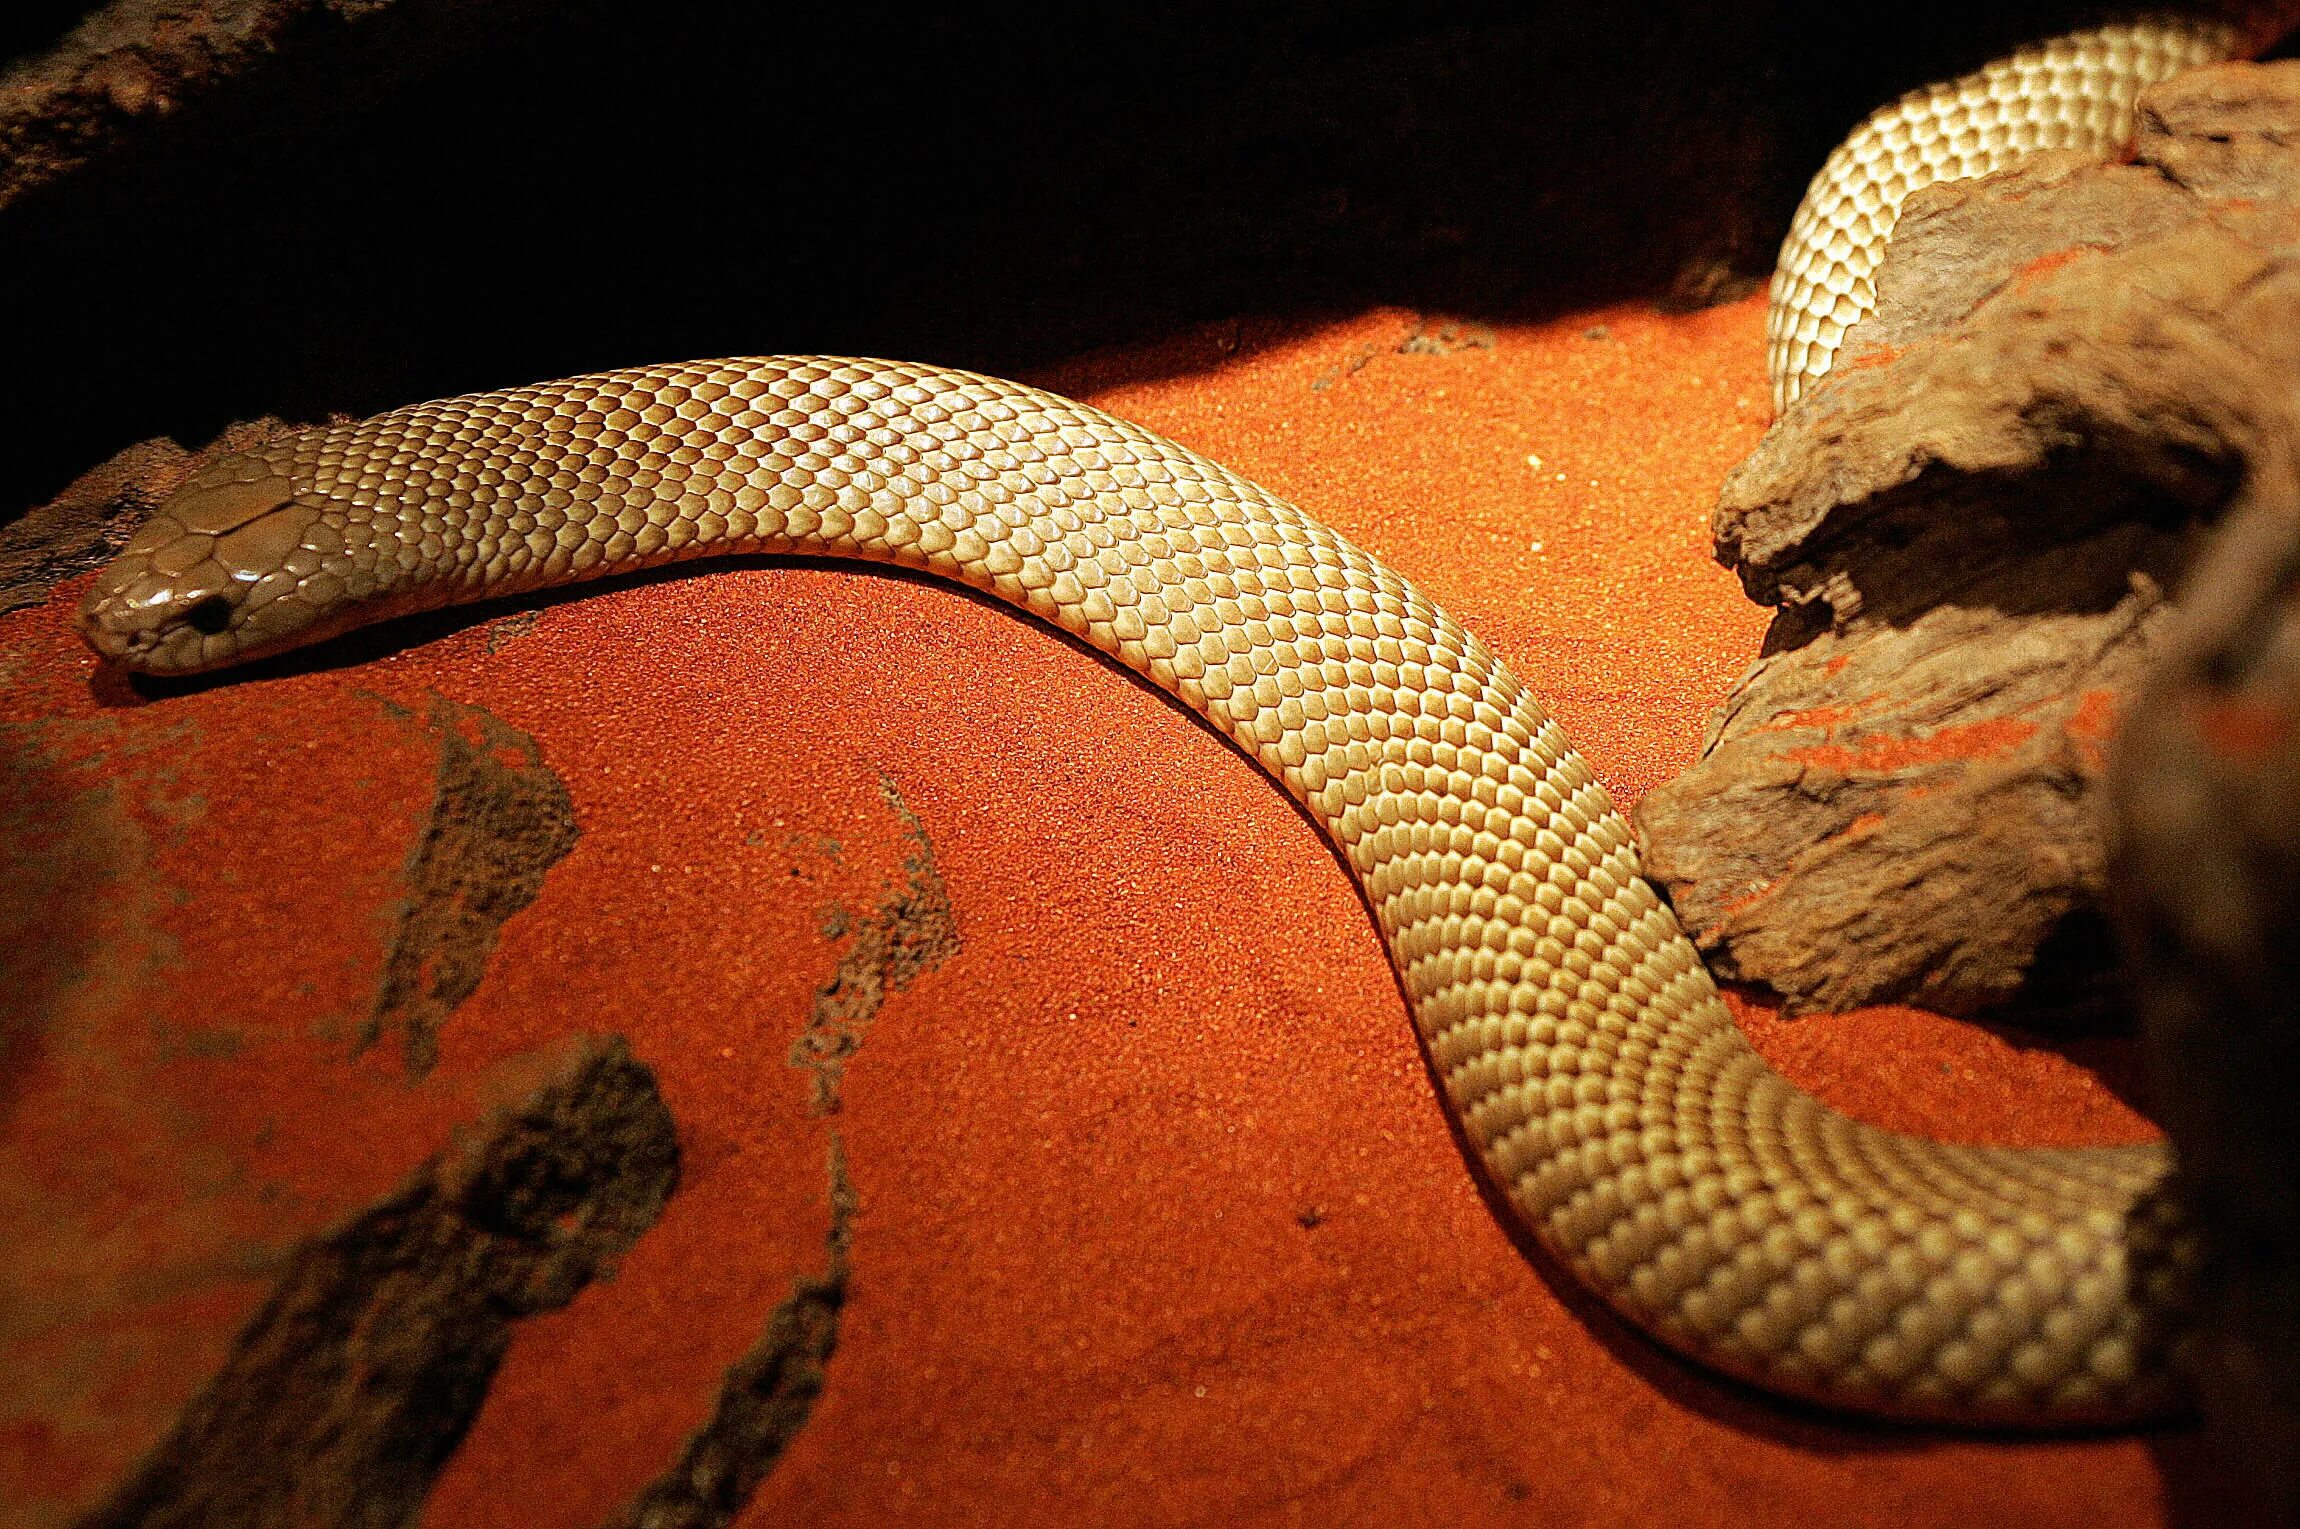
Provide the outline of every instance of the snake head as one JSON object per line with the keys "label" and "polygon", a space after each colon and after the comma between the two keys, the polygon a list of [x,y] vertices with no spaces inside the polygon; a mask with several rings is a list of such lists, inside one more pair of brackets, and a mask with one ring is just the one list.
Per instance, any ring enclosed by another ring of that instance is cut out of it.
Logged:
{"label": "snake head", "polygon": [[340,535],[324,521],[321,510],[298,500],[293,484],[257,455],[223,458],[188,481],[133,535],[119,556],[102,571],[78,613],[77,625],[86,641],[104,658],[146,673],[179,674],[209,668],[297,641],[320,615],[319,586],[341,582],[327,566],[344,551]]}

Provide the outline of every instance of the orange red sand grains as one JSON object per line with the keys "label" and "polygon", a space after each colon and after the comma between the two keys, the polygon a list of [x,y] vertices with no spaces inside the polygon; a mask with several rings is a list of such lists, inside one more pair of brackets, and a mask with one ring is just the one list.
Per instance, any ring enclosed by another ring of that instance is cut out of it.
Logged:
{"label": "orange red sand grains", "polygon": [[[0,623],[16,769],[6,851],[57,889],[39,919],[48,1022],[11,1057],[0,1135],[0,1207],[43,1239],[0,1239],[0,1272],[35,1315],[0,1335],[0,1372],[43,1376],[34,1394],[0,1399],[0,1497],[61,1524],[168,1426],[262,1296],[279,1250],[386,1190],[540,1046],[574,1029],[621,1030],[658,1076],[686,1154],[681,1191],[611,1279],[521,1327],[484,1407],[428,1502],[425,1525],[594,1525],[669,1466],[796,1281],[824,1278],[838,1221],[852,1268],[822,1392],[739,1523],[1476,1524],[2155,1525],[2181,1439],[2014,1441],[1882,1429],[1781,1407],[1704,1377],[1626,1332],[1509,1236],[1444,1123],[1368,915],[1302,816],[1200,725],[1143,687],[999,609],[912,579],[778,565],[604,591],[515,620],[486,617],[373,661],[112,708],[64,621],[77,588]],[[1624,308],[1493,330],[1383,311],[1331,324],[1215,326],[1034,378],[1161,430],[1282,492],[1420,582],[1528,680],[1624,803],[1692,760],[1706,715],[1754,654],[1764,622],[1707,554],[1714,485],[1763,429],[1761,311],[1754,302],[1682,317]],[[476,706],[532,736],[569,789],[582,833],[441,1034],[439,1066],[412,1080],[389,1043],[354,1054],[437,769],[439,717]],[[1788,1024],[1743,1007],[1758,1042],[1810,1087],[1886,1122],[2000,1140],[2123,1140],[2146,1130],[2102,1084],[2057,1056],[1904,1010]],[[923,875],[947,896],[947,936],[907,983],[850,1003],[857,942],[913,916]],[[793,1045],[829,1012],[844,1027],[834,1112]]]}

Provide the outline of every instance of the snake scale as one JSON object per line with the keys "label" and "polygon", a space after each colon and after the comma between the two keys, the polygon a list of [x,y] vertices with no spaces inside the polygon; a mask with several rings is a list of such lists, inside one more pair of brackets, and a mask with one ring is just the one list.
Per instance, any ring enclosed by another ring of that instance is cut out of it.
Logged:
{"label": "snake scale", "polygon": [[[1541,706],[1484,647],[1401,577],[1255,484],[1143,428],[1027,386],[931,366],[823,357],[659,365],[439,401],[293,435],[207,465],[155,514],[96,581],[80,617],[86,638],[110,660],[159,674],[211,668],[398,614],[723,553],[821,554],[894,563],[964,583],[1061,627],[1181,700],[1280,781],[1333,839],[1376,915],[1449,1110],[1523,1223],[1562,1266],[1638,1327],[1706,1365],[1771,1390],[1842,1408],[1947,1421],[2047,1425],[2135,1420],[2181,1403],[2178,1351],[2193,1244],[2162,1185],[2165,1149],[2022,1150],[1951,1145],[1877,1129],[1835,1111],[1784,1080],[1747,1044],[1669,909],[1641,877],[1631,830]],[[2121,133],[2140,81],[2231,46],[2226,29],[2168,20],[2065,37],[1879,112],[1828,162],[1783,251],[1770,328],[1783,401],[1819,372],[1861,306],[1894,206],[1912,185],[1988,164],[2023,144]]]}

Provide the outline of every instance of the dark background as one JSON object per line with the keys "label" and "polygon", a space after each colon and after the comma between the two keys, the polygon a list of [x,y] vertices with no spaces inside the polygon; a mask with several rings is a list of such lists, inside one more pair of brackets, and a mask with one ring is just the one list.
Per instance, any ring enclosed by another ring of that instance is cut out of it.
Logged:
{"label": "dark background", "polygon": [[[605,0],[398,0],[351,23],[321,10],[260,67],[223,81],[85,167],[0,209],[0,283],[10,404],[0,431],[0,521],[16,515],[124,445],[162,433],[196,446],[234,418],[369,412],[424,397],[683,355],[816,351],[893,355],[1005,372],[1216,316],[1329,313],[1385,303],[1499,321],[1625,296],[1691,303],[1731,294],[1763,276],[1801,187],[1835,138],[1873,104],[2064,19],[2066,6],[1934,4],[1887,36],[1846,21],[1869,8],[1801,3],[1622,5],[1175,0],[1135,6],[874,7],[609,3]],[[0,21],[0,47],[20,56],[52,47],[82,7],[33,2]]]}

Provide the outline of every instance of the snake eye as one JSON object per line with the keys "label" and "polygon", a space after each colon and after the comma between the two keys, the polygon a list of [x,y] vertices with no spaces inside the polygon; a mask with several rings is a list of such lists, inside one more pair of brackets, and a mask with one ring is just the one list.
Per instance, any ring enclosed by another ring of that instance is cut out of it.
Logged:
{"label": "snake eye", "polygon": [[183,620],[194,630],[204,635],[214,635],[226,631],[230,624],[232,612],[230,603],[220,595],[212,595],[195,603],[184,613]]}

